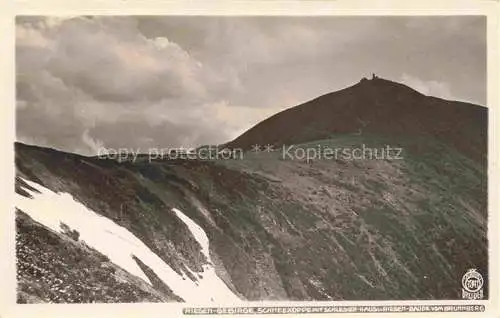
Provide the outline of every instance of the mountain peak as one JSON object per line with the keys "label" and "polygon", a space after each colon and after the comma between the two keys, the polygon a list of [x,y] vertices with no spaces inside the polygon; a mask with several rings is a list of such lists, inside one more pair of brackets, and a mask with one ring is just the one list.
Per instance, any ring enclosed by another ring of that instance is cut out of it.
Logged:
{"label": "mountain peak", "polygon": [[414,94],[423,95],[414,89],[402,83],[383,78],[379,77],[375,74],[369,79],[365,77],[360,80],[357,84],[353,85],[353,87],[357,87],[377,89],[379,90],[396,92],[397,91],[405,91],[409,93]]}
{"label": "mountain peak", "polygon": [[[487,108],[461,102],[445,100],[422,94],[403,84],[379,77],[374,74],[371,79],[364,78],[354,85],[336,92],[327,94],[305,103],[285,110],[272,116],[256,125],[234,140],[227,144],[228,147],[249,149],[254,145],[271,145],[278,146],[296,144],[329,138],[336,134],[368,134],[392,136],[430,136],[447,143],[475,159],[482,158],[483,149],[486,145],[483,137],[486,133],[487,121]],[[360,123],[370,123],[365,125]]]}

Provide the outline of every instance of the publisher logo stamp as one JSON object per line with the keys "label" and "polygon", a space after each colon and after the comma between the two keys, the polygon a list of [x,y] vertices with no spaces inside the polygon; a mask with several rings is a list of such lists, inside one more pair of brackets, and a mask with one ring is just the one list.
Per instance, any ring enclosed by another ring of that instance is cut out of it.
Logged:
{"label": "publisher logo stamp", "polygon": [[483,299],[483,289],[484,281],[482,275],[475,269],[470,269],[462,276],[462,298],[465,299],[472,300]]}

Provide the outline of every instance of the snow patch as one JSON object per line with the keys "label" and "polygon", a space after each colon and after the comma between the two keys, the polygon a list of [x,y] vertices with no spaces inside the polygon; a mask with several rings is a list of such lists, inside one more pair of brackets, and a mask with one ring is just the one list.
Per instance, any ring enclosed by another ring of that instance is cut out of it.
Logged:
{"label": "snow patch", "polygon": [[[32,191],[27,188],[23,187],[33,198],[28,198],[16,193],[16,206],[38,222],[57,232],[61,232],[61,222],[80,233],[80,240],[108,257],[111,261],[125,270],[151,284],[151,282],[132,257],[133,254],[154,271],[157,276],[176,294],[188,302],[200,303],[212,301],[221,302],[229,301],[233,302],[239,300],[217,276],[211,265],[204,265],[203,278],[196,282],[179,275],[167,264],[152,251],[138,238],[124,227],[120,226],[111,220],[89,209],[84,205],[77,201],[68,193],[56,193],[34,182],[23,179],[28,185],[40,192]],[[189,228],[202,247],[203,252],[209,260],[209,245],[208,238],[203,230],[180,211],[176,210],[176,214]]]}
{"label": "snow patch", "polygon": [[57,232],[62,232],[61,223],[68,225],[73,230],[78,231],[80,235],[79,239],[108,257],[111,261],[124,269],[130,273],[141,278],[151,284],[148,278],[132,258],[131,254],[143,254],[140,250],[141,242],[133,235],[129,231],[110,220],[90,210],[79,202],[75,201],[71,195],[66,193],[56,193],[36,183],[23,179],[28,185],[40,192],[40,194],[27,188],[23,189],[29,192],[33,199],[25,197],[16,193],[16,206],[35,220],[44,225]]}
{"label": "snow patch", "polygon": [[201,251],[207,259],[208,263],[203,265],[203,277],[197,282],[201,292],[208,294],[210,294],[213,299],[217,299],[219,301],[231,302],[232,303],[240,301],[240,300],[217,275],[210,256],[209,243],[208,237],[203,229],[191,219],[178,209],[175,208],[171,210],[176,213],[177,217],[183,221],[201,247]]}

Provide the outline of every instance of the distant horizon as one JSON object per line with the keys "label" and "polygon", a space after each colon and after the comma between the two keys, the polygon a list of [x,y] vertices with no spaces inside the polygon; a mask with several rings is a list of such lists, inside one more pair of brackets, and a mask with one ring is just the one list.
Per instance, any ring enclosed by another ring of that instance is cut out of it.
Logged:
{"label": "distant horizon", "polygon": [[[272,114],[263,120],[282,112],[304,104],[311,101],[326,95],[338,92],[352,87],[358,84],[364,80],[370,81],[374,79],[370,77],[363,77],[358,81],[348,86],[332,92],[326,93],[307,101],[283,109],[274,114]],[[61,152],[80,155],[86,157],[96,157],[100,155],[98,153],[92,154],[81,154],[54,147],[35,144],[26,143],[15,139],[14,144],[19,143],[24,145],[37,147],[41,148],[50,149]],[[173,149],[195,149],[208,146],[218,147],[219,146],[223,146],[239,137],[239,136],[257,125],[259,122],[253,125],[245,131],[231,139],[226,141],[222,143],[214,144],[200,144],[192,146],[186,147],[182,146],[176,147],[171,147]],[[414,88],[406,84],[399,82],[394,81],[390,79],[374,74],[376,77],[375,79],[380,79],[396,83],[401,84],[423,95],[428,97],[432,97],[441,98],[439,97],[430,95],[426,95],[420,92]],[[483,105],[472,103],[466,101],[454,100],[447,100],[449,101],[456,102],[465,103],[485,108],[489,108]],[[143,155],[148,156],[148,152],[140,152],[137,154],[141,156]],[[163,148],[158,145],[157,146],[158,149]],[[164,149],[170,148],[169,146]],[[126,147],[128,149],[134,149],[130,148]],[[135,148],[138,150],[141,148]]]}

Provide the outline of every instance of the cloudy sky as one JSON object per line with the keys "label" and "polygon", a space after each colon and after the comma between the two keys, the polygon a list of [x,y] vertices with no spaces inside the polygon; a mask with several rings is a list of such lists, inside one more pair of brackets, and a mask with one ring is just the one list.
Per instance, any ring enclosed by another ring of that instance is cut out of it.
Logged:
{"label": "cloudy sky", "polygon": [[99,147],[115,148],[124,147],[146,149],[154,147],[187,147],[229,141],[268,116],[326,93],[341,89],[375,73],[382,77],[405,83],[425,94],[486,105],[486,25],[483,17],[179,17],[18,17],[16,23],[16,59],[17,87],[16,128],[18,141],[89,155],[95,154]]}

